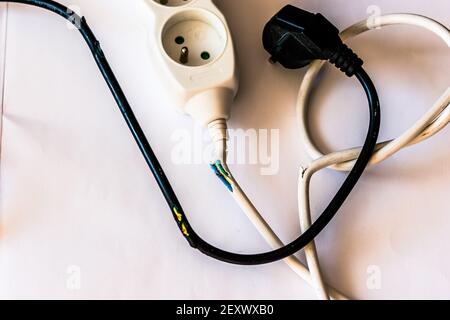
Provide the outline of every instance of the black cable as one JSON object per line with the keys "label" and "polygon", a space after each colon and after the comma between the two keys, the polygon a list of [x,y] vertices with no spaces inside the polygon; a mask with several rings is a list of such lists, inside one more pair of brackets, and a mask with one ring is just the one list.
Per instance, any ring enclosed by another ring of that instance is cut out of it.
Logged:
{"label": "black cable", "polygon": [[371,158],[377,141],[380,125],[380,106],[377,92],[370,78],[361,67],[355,71],[355,75],[363,86],[368,98],[370,110],[370,120],[369,131],[360,155],[354,167],[337,193],[320,217],[312,224],[310,228],[306,231],[297,239],[291,243],[277,250],[263,254],[251,255],[244,255],[231,253],[223,251],[212,246],[196,235],[195,236],[195,241],[199,250],[205,254],[216,259],[235,264],[252,265],[273,262],[287,257],[296,253],[310,243],[329,224],[345,201],[355,186],[368,164]]}
{"label": "black cable", "polygon": [[370,122],[368,134],[360,155],[353,169],[342,186],[326,209],[313,225],[296,240],[280,249],[261,254],[246,255],[227,252],[213,246],[202,239],[191,227],[173,190],[145,135],[136,118],[113,72],[110,67],[98,41],[89,27],[84,17],[80,17],[65,6],[50,0],[0,0],[0,2],[11,2],[32,5],[49,10],[63,17],[71,22],[77,27],[87,43],[102,74],[125,120],[164,196],[171,210],[173,216],[184,236],[192,247],[215,259],[230,263],[244,265],[256,265],[274,262],[285,258],[299,251],[312,241],[327,225],[331,221],[354,187],[368,164],[376,144],[380,125],[380,107],[376,90],[370,78],[361,66],[354,68],[354,73],[362,85],[367,95],[370,109]]}

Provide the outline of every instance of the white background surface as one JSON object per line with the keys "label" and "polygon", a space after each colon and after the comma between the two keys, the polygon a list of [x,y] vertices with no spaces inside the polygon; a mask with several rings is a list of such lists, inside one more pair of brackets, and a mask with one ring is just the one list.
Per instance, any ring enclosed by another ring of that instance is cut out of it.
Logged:
{"label": "white background surface", "polygon": [[[69,29],[61,18],[40,9],[10,4],[8,13],[1,160],[0,298],[62,298],[291,299],[315,299],[313,291],[282,262],[260,267],[240,267],[219,263],[191,250],[179,233],[160,193],[128,131],[88,50],[77,32]],[[450,228],[448,200],[450,185],[450,131],[446,129],[432,140],[404,151],[385,163],[369,170],[338,216],[318,239],[319,252],[327,281],[353,298],[450,298]],[[235,164],[232,169],[257,206],[284,241],[293,240],[299,233],[296,198],[297,172],[300,164],[309,163],[297,136],[294,104],[303,71],[287,71],[269,64],[260,40],[263,25],[284,4],[291,3],[326,15],[341,28],[367,17],[369,5],[378,5],[382,13],[409,12],[425,14],[450,26],[450,1],[377,0],[313,0],[291,1],[259,0],[221,0],[216,2],[224,12],[234,35],[241,71],[241,89],[235,104],[231,127],[280,129],[280,173],[273,176],[259,176],[260,166]],[[178,129],[193,131],[194,127],[190,119],[179,116],[169,103],[148,54],[151,21],[138,0],[69,0],[61,3],[78,5],[100,40],[113,68],[195,227],[202,236],[223,248],[240,252],[262,252],[268,247],[205,164],[177,165],[172,162],[173,134]],[[448,48],[427,32],[411,27],[394,27],[361,37],[350,44],[362,57],[379,90],[383,111],[382,139],[395,137],[426,111],[450,83]],[[355,82],[343,78],[338,72],[332,71],[314,97],[312,121],[318,141],[328,150],[360,145],[367,128],[367,109],[363,94]],[[316,215],[324,208],[345,176],[339,173],[325,171],[314,180],[312,207]],[[367,270],[373,264],[381,269],[381,290],[368,290]],[[81,290],[68,290],[72,265],[81,271]],[[0,30],[3,34],[5,4],[0,6]]]}

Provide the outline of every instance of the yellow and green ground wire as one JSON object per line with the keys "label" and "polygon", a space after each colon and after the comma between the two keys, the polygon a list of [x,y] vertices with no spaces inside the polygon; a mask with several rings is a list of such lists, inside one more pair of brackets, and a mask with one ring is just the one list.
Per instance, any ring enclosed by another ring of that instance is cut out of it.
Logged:
{"label": "yellow and green ground wire", "polygon": [[210,165],[213,170],[218,178],[220,179],[229,190],[230,192],[234,192],[233,191],[232,183],[233,184],[230,174],[223,168],[223,166],[220,161],[216,161],[216,162]]}

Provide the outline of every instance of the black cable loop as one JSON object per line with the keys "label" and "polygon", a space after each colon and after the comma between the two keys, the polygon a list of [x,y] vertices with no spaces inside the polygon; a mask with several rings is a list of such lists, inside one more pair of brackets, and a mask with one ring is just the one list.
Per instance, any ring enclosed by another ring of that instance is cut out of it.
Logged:
{"label": "black cable loop", "polygon": [[0,0],[0,2],[10,2],[31,5],[49,10],[65,18],[77,27],[88,45],[101,72],[132,134],[160,188],[172,212],[173,217],[184,236],[192,247],[215,259],[229,263],[243,265],[259,265],[278,261],[296,253],[310,243],[323,230],[336,214],[356,184],[368,164],[377,141],[380,125],[380,107],[377,92],[370,78],[361,66],[355,69],[354,73],[363,87],[367,95],[370,111],[370,121],[368,134],[360,155],[353,169],[335,196],[320,217],[297,239],[291,243],[279,249],[265,253],[248,255],[228,252],[212,246],[195,233],[184,214],[181,205],[148,141],[133,112],[98,42],[86,21],[64,6],[54,1],[48,0]]}

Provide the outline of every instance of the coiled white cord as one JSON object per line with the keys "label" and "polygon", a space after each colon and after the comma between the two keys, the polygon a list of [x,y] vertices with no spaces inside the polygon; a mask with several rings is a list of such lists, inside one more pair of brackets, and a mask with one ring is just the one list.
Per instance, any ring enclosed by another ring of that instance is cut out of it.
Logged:
{"label": "coiled white cord", "polygon": [[[321,60],[311,65],[301,85],[297,102],[297,114],[302,140],[307,152],[314,161],[303,173],[299,181],[299,189],[300,218],[302,231],[308,229],[311,224],[311,217],[309,199],[309,189],[311,178],[317,171],[329,167],[341,171],[349,171],[353,166],[360,152],[360,148],[333,153],[325,156],[315,145],[310,136],[307,124],[307,104],[312,88],[313,83],[324,64]],[[405,147],[418,143],[433,136],[447,125],[450,120],[450,87],[444,94],[426,114],[401,136],[394,140],[378,143],[377,149],[372,158],[370,164],[376,164],[390,157]],[[402,24],[417,26],[427,29],[439,36],[450,48],[450,31],[439,23],[426,17],[410,14],[392,14],[373,19],[361,21],[344,31],[340,36],[344,41],[370,30],[380,27]],[[313,279],[319,298],[328,299],[329,294],[322,277],[316,250],[314,243],[311,243],[305,250],[309,270]]]}
{"label": "coiled white cord", "polygon": [[[305,169],[301,169],[298,190],[300,223],[302,231],[308,229],[311,224],[309,193],[310,182],[313,174],[327,167],[342,171],[350,171],[360,152],[359,148],[337,152],[325,155],[317,149],[310,137],[306,123],[307,119],[307,102],[312,88],[312,84],[325,62],[317,61],[311,65],[301,85],[297,104],[298,118],[302,140],[308,153],[314,161]],[[450,111],[448,107],[450,103],[450,87],[427,114],[400,137],[395,140],[379,143],[370,164],[377,164],[407,146],[418,143],[434,135],[447,125],[450,120]],[[226,163],[227,153],[227,143],[226,124],[225,120],[214,121],[209,126],[210,134],[216,147],[216,157],[228,175],[224,177],[229,183],[233,190],[233,197],[243,211],[268,243],[275,249],[284,246],[282,242],[270,227],[242,190],[232,175]],[[448,29],[434,20],[421,16],[409,14],[393,14],[357,23],[343,32],[341,36],[344,41],[377,27],[400,24],[414,25],[428,29],[439,36],[450,48],[450,33]],[[303,265],[296,256],[289,257],[284,260],[299,276],[316,289],[319,299],[348,299],[336,289],[326,285],[323,279],[314,242],[305,248],[308,268]]]}

